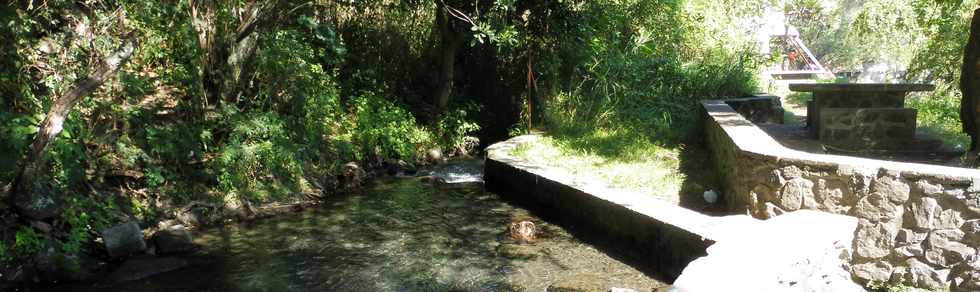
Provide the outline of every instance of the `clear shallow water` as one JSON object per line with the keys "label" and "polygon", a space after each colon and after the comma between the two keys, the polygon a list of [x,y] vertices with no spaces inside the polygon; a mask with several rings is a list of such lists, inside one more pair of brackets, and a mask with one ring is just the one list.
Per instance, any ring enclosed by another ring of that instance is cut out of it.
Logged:
{"label": "clear shallow water", "polygon": [[[314,209],[256,222],[197,231],[195,241],[203,247],[200,252],[186,258],[192,263],[189,267],[143,280],[114,286],[94,285],[70,288],[75,291],[439,291],[543,291],[555,281],[582,280],[600,283],[598,287],[627,287],[646,292],[665,285],[577,240],[560,227],[549,224],[483,190],[480,184],[455,185],[450,187],[425,184],[414,178],[383,179],[359,195],[337,198]],[[543,231],[532,245],[517,245],[505,235],[509,223],[516,220],[531,220]]]}

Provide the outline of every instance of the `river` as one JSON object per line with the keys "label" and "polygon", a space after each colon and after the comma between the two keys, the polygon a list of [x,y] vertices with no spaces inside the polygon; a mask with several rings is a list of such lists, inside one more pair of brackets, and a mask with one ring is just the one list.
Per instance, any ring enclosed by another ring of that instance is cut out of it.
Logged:
{"label": "river", "polygon": [[[449,165],[433,175],[460,184],[428,183],[416,177],[384,178],[376,180],[361,193],[335,197],[317,207],[295,213],[249,223],[233,224],[195,231],[195,241],[202,249],[185,257],[191,264],[186,268],[133,282],[78,285],[66,287],[72,291],[434,291],[545,291],[552,283],[579,283],[587,287],[626,287],[642,291],[650,291],[665,284],[577,239],[561,227],[549,223],[483,189],[479,179],[467,174],[468,165]],[[538,238],[530,244],[517,244],[507,234],[509,223],[520,220],[531,220],[539,230]]]}

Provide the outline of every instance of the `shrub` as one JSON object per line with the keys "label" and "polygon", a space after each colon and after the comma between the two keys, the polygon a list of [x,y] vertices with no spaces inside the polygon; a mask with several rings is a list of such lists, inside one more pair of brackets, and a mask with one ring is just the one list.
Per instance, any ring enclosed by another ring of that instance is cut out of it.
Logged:
{"label": "shrub", "polygon": [[353,99],[355,133],[353,137],[353,142],[358,148],[357,158],[362,160],[388,157],[398,159],[413,160],[419,156],[426,146],[434,144],[432,134],[418,125],[414,117],[405,109],[372,93],[366,93]]}
{"label": "shrub", "polygon": [[465,136],[480,130],[480,125],[472,121],[469,117],[471,113],[479,111],[480,107],[474,104],[465,104],[463,106],[451,109],[444,113],[441,118],[437,123],[438,132],[441,136],[440,142],[442,147],[449,149],[457,148],[463,145]]}
{"label": "shrub", "polygon": [[41,236],[35,232],[32,228],[26,226],[22,226],[17,231],[15,235],[15,242],[13,248],[14,254],[24,257],[36,254],[42,247],[43,242]]}
{"label": "shrub", "polygon": [[289,136],[286,126],[281,117],[274,113],[260,113],[258,114],[244,114],[236,118],[235,126],[231,131],[227,144],[220,150],[217,162],[218,179],[221,190],[249,198],[262,200],[289,192],[295,192],[299,190],[302,177],[302,167],[297,156],[296,144]]}

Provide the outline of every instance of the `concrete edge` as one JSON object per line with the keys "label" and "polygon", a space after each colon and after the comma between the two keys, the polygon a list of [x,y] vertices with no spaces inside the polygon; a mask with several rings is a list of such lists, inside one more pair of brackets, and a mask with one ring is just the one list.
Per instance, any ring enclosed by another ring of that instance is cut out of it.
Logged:
{"label": "concrete edge", "polygon": [[916,163],[898,162],[865,158],[825,154],[816,154],[790,149],[785,147],[751,122],[742,116],[727,104],[725,100],[706,100],[701,103],[708,116],[718,124],[740,151],[778,161],[783,160],[806,162],[814,164],[839,165],[845,168],[860,169],[881,169],[901,172],[908,175],[917,176],[927,175],[945,177],[951,180],[971,181],[980,181],[980,170]]}
{"label": "concrete edge", "polygon": [[[665,202],[646,195],[609,187],[597,182],[580,179],[562,170],[534,164],[509,154],[520,145],[536,141],[537,136],[529,135],[516,137],[488,147],[486,161],[484,165],[484,179],[488,189],[576,230],[581,230],[595,236],[602,245],[609,246],[632,261],[646,268],[651,268],[666,281],[673,281],[690,262],[706,254],[706,249],[719,238],[732,235],[724,229],[721,219],[728,217],[712,217]],[[744,220],[755,220],[743,215]]]}

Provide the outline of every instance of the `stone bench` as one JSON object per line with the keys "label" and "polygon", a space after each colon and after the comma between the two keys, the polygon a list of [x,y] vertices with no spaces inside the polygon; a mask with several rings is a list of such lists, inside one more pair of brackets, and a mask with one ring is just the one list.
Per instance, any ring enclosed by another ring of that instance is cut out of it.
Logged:
{"label": "stone bench", "polygon": [[907,143],[913,141],[915,137],[917,110],[908,108],[825,108],[819,113],[822,125],[819,129],[819,139],[829,145],[851,150],[874,149],[890,149],[901,148]]}
{"label": "stone bench", "polygon": [[835,108],[904,108],[906,95],[910,92],[917,91],[929,91],[934,90],[935,86],[927,84],[866,84],[856,83],[854,84],[791,84],[788,89],[798,92],[812,92],[813,98],[807,105],[807,124],[811,136],[818,137],[823,141],[821,128],[825,125],[822,114],[824,110]]}

